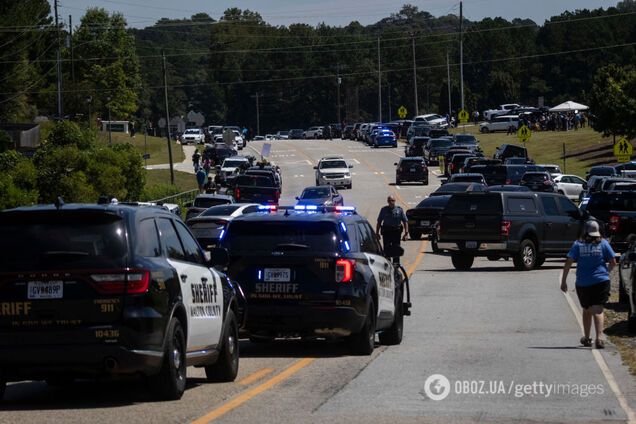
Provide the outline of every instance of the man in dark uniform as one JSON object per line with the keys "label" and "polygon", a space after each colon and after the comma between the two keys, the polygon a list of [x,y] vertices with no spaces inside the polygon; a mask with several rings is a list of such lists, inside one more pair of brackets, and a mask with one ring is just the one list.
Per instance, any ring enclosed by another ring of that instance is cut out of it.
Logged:
{"label": "man in dark uniform", "polygon": [[[395,256],[394,252],[400,248],[400,238],[405,241],[408,230],[408,221],[404,211],[400,206],[396,206],[396,201],[394,196],[390,195],[387,199],[388,205],[381,209],[377,219],[376,232],[378,236],[382,235],[384,248],[386,254],[392,257],[394,262],[399,262],[399,256]],[[403,229],[405,234],[402,235]]]}

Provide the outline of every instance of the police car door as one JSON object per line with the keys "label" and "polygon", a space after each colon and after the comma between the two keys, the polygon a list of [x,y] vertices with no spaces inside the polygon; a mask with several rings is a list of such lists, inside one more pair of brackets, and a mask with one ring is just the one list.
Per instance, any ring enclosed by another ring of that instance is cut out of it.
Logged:
{"label": "police car door", "polygon": [[375,279],[378,292],[378,316],[393,315],[395,310],[394,297],[395,285],[394,281],[393,268],[391,262],[384,257],[378,240],[373,230],[367,222],[357,224],[361,234],[362,249],[367,259]]}
{"label": "police car door", "polygon": [[[182,228],[178,226],[181,238],[177,234],[174,224],[183,225],[179,222],[166,218],[159,218],[157,221],[162,242],[166,249],[169,264],[175,268],[180,282],[182,300],[186,310],[188,334],[187,347],[188,351],[200,350],[218,343],[220,332],[220,325],[214,325],[214,282],[211,272],[203,264],[203,258],[198,258],[196,252],[200,251],[195,241],[193,250],[192,241],[183,234],[190,234]],[[217,291],[222,305],[222,291],[217,280]]]}

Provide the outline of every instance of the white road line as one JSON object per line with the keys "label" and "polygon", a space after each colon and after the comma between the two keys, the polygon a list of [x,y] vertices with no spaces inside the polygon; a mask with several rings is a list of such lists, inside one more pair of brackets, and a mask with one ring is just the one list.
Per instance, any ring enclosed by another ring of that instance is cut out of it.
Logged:
{"label": "white road line", "polygon": [[349,159],[349,161],[351,161],[359,165],[361,164],[359,160],[355,159]]}
{"label": "white road line", "polygon": [[382,175],[386,174],[384,172],[380,172],[381,176]]}
{"label": "white road line", "polygon": [[[636,415],[629,405],[625,397],[621,391],[612,372],[608,366],[600,352],[596,349],[592,349],[591,351],[599,367],[616,397],[621,407],[626,414],[628,419],[628,423],[632,424],[636,424]],[[572,311],[573,312],[581,330],[583,330],[583,326],[581,314],[568,291],[564,295]],[[563,270],[559,274],[559,285],[561,281]]]}
{"label": "white road line", "polygon": [[395,189],[401,190],[401,187],[398,185],[394,186],[397,188]]}

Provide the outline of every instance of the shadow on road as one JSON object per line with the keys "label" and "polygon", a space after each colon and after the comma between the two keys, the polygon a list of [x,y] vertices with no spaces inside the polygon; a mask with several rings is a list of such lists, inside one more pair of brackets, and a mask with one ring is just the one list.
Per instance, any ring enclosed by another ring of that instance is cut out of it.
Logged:
{"label": "shadow on road", "polygon": [[351,352],[344,340],[313,340],[291,339],[282,339],[271,342],[266,342],[254,343],[247,340],[241,340],[240,345],[240,353],[241,357],[264,358],[304,358],[308,357],[315,358],[322,358],[350,356]]}
{"label": "shadow on road", "polygon": [[[453,269],[451,264],[450,268],[440,269],[425,269],[426,271],[431,272],[447,272],[451,273],[460,272],[506,272],[515,271],[513,266],[501,267],[477,267],[473,266],[470,270],[466,271],[460,271]],[[532,271],[527,271],[529,274],[535,271],[550,270],[561,270],[562,266],[544,266]]]}

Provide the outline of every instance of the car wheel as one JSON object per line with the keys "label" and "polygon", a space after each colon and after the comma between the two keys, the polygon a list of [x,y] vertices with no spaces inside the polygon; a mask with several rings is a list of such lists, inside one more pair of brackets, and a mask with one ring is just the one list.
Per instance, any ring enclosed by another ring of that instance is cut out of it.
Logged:
{"label": "car wheel", "polygon": [[422,181],[423,185],[428,185],[429,183],[428,179]]}
{"label": "car wheel", "polygon": [[562,190],[558,190],[558,194],[562,195],[566,195],[565,194]]}
{"label": "car wheel", "polygon": [[415,240],[419,240],[421,237],[421,232],[419,231],[411,230],[410,229],[409,234],[410,239]]}
{"label": "car wheel", "polygon": [[396,294],[395,309],[394,320],[391,327],[379,334],[379,342],[383,345],[398,345],[401,343],[403,336],[403,324],[404,320],[403,307],[403,295],[401,287]]}
{"label": "car wheel", "polygon": [[6,381],[2,380],[0,380],[0,402],[3,398],[6,390]]}
{"label": "car wheel", "polygon": [[461,271],[465,271],[469,270],[472,266],[474,261],[474,256],[472,255],[461,253],[453,253],[451,258],[453,265],[457,270]]}
{"label": "car wheel", "polygon": [[526,271],[530,270],[534,268],[537,261],[537,253],[535,245],[530,239],[525,239],[521,242],[519,251],[513,258],[514,265],[516,270]]}
{"label": "car wheel", "polygon": [[177,318],[172,318],[169,324],[166,339],[163,364],[159,373],[150,379],[151,388],[155,393],[158,398],[165,400],[177,400],[181,398],[185,390],[186,382],[186,339],[180,322]]}
{"label": "car wheel", "polygon": [[394,184],[399,185],[402,183],[401,180],[397,179],[396,180],[396,183]]}
{"label": "car wheel", "polygon": [[621,304],[625,304],[629,303],[629,297],[627,292],[625,289],[624,282],[622,278],[622,275],[619,268],[619,291],[618,289],[619,295],[619,303]]}
{"label": "car wheel", "polygon": [[376,313],[373,299],[371,298],[368,305],[367,312],[367,316],[363,326],[360,332],[349,336],[349,347],[353,354],[360,355],[371,355],[375,346]]}
{"label": "car wheel", "polygon": [[489,131],[490,130],[486,127],[482,127],[480,130],[481,133],[488,133]]}
{"label": "car wheel", "polygon": [[238,325],[233,311],[228,309],[226,317],[225,330],[223,335],[223,339],[220,354],[217,361],[213,364],[205,366],[205,372],[208,381],[213,382],[229,382],[234,381],[237,375],[239,366],[239,348]]}
{"label": "car wheel", "polygon": [[429,237],[430,242],[433,253],[441,253],[442,251],[440,248],[439,250],[437,236],[436,232],[433,232]]}

